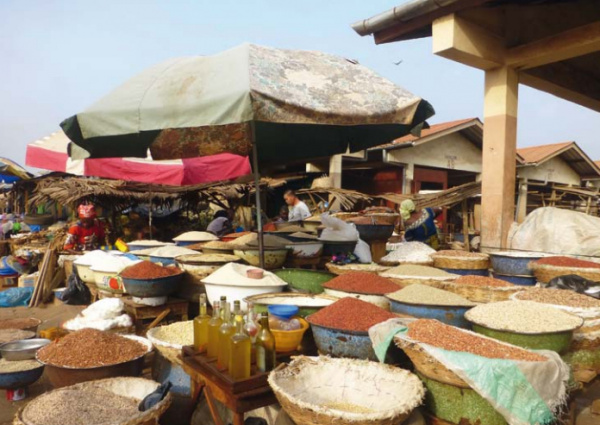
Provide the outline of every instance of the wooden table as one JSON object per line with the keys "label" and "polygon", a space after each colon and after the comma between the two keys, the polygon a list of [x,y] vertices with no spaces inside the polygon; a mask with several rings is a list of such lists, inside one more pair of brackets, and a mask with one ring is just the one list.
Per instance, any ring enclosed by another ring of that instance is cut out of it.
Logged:
{"label": "wooden table", "polygon": [[[165,304],[157,306],[149,306],[135,303],[131,297],[125,297],[123,300],[125,307],[125,312],[132,317],[136,329],[136,333],[140,334],[144,334],[146,330],[154,327],[164,320],[170,317],[177,320],[188,321],[188,308],[189,302],[185,300],[169,297]],[[152,322],[145,328],[144,320],[152,319]]]}
{"label": "wooden table", "polygon": [[[250,379],[239,381],[233,381],[226,372],[217,368],[215,359],[209,359],[202,354],[195,351],[193,347],[184,347],[182,351],[183,369],[191,377],[191,391],[194,402],[198,402],[203,391],[215,425],[223,425],[223,421],[218,412],[214,403],[215,400],[220,402],[233,412],[233,425],[244,425],[244,413],[263,407],[276,404],[277,400],[267,381],[268,373],[256,372],[253,365],[253,374]],[[278,356],[278,361],[289,360],[290,353],[282,356]]]}

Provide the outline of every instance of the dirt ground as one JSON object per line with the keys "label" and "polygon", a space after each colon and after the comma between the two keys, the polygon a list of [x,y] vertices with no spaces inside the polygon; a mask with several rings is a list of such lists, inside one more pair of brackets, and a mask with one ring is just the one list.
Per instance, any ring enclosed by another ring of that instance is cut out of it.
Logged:
{"label": "dirt ground", "polygon": [[[58,305],[48,304],[41,307],[31,309],[24,307],[0,309],[0,320],[10,318],[17,318],[36,317],[43,321],[39,328],[40,330],[60,325],[63,322],[75,316],[83,307],[78,306]],[[596,378],[594,382],[577,395],[576,425],[600,425],[600,416],[591,414],[590,410],[591,404],[594,400],[600,399],[600,378]],[[0,394],[0,425],[10,425],[18,409],[24,406],[28,401],[53,388],[44,375],[39,381],[29,387],[29,396],[26,400],[18,402],[10,402],[5,399],[4,394]],[[0,392],[5,393],[1,389]]]}

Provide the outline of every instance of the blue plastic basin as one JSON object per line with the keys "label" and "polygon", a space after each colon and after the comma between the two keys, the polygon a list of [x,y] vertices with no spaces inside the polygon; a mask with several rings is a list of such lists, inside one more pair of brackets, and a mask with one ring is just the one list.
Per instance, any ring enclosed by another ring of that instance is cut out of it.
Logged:
{"label": "blue plastic basin", "polygon": [[452,326],[458,327],[466,329],[471,329],[471,324],[464,317],[465,313],[472,307],[443,306],[423,305],[417,305],[399,302],[388,298],[390,302],[390,312],[408,315],[419,318],[435,319]]}
{"label": "blue plastic basin", "polygon": [[14,372],[8,373],[0,373],[0,389],[14,389],[23,388],[34,383],[42,376],[44,369],[44,365],[40,364],[40,366],[34,369],[23,371]]}
{"label": "blue plastic basin", "polygon": [[153,279],[134,279],[122,277],[124,287],[127,293],[132,296],[141,298],[150,297],[158,297],[167,296],[177,291],[184,275],[183,272],[176,275]]}
{"label": "blue plastic basin", "polygon": [[[346,331],[315,325],[311,323],[311,327],[315,342],[320,353],[336,357],[342,357],[378,361],[373,349],[368,332],[356,332]],[[310,324],[310,315],[307,319]]]}
{"label": "blue plastic basin", "polygon": [[503,280],[516,285],[527,286],[533,286],[537,283],[537,279],[533,276],[517,276],[505,275],[494,272],[493,277],[497,279]]}
{"label": "blue plastic basin", "polygon": [[496,253],[491,253],[490,257],[492,268],[496,273],[509,276],[533,276],[533,272],[529,267],[530,263],[544,257],[544,254],[537,257],[531,255],[527,256],[519,257],[518,254],[513,254],[509,255],[501,252]]}
{"label": "blue plastic basin", "polygon": [[490,272],[486,269],[471,270],[469,269],[449,269],[443,268],[441,269],[446,271],[446,272],[454,274],[463,276],[466,275],[470,275],[483,276],[488,277]]}

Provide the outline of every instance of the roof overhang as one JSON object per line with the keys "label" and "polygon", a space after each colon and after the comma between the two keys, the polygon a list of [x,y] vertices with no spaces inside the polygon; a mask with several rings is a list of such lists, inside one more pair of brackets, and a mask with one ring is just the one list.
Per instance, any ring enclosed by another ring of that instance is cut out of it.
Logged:
{"label": "roof overhang", "polygon": [[527,167],[532,166],[537,167],[549,161],[554,158],[559,157],[567,163],[574,171],[578,173],[582,180],[595,180],[600,179],[600,167],[580,148],[576,142],[572,142],[561,149],[557,150],[551,154],[536,162],[525,162],[517,166],[520,167]]}
{"label": "roof overhang", "polygon": [[361,35],[373,35],[376,44],[433,36],[433,53],[479,69],[490,69],[506,65],[518,70],[521,83],[600,112],[600,8],[596,0],[412,0],[400,6],[353,24],[354,30]]}

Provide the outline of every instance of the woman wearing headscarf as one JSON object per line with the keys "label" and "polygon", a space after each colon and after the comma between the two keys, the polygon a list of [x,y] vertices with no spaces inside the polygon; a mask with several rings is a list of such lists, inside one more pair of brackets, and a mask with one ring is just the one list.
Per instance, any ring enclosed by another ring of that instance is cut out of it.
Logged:
{"label": "woman wearing headscarf", "polygon": [[68,236],[64,248],[66,250],[75,250],[79,251],[96,249],[105,242],[105,233],[103,225],[96,219],[96,212],[95,207],[91,204],[81,204],[78,209],[79,220],[75,225],[71,226],[68,232]]}
{"label": "woman wearing headscarf", "polygon": [[400,208],[400,212],[405,232],[404,237],[406,241],[417,241],[425,243],[437,250],[440,245],[435,219],[442,209],[437,209],[427,208],[417,211],[414,202],[409,199],[402,201]]}

